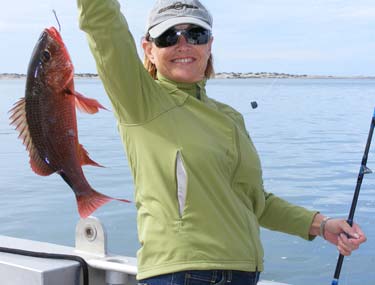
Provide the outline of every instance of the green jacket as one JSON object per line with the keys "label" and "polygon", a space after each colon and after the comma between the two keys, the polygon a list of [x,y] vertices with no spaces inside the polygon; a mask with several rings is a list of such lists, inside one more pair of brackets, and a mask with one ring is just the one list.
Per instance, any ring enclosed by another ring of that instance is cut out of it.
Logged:
{"label": "green jacket", "polygon": [[311,239],[308,233],[315,213],[289,203],[264,191],[260,161],[246,130],[242,116],[232,108],[207,97],[204,81],[195,84],[177,83],[161,77],[155,82],[144,68],[137,54],[136,46],[116,0],[78,0],[81,29],[87,33],[89,44],[96,61],[99,74],[113,107],[134,179],[139,241],[141,246],[138,252],[138,279],[184,270],[227,269],[247,271],[263,270],[263,251],[259,235],[259,225],[272,229]]}

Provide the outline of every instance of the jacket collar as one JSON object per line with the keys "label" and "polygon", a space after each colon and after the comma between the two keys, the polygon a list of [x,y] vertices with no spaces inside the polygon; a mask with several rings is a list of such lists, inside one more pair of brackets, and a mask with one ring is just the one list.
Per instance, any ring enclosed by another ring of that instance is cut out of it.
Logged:
{"label": "jacket collar", "polygon": [[165,77],[158,72],[157,75],[158,80],[161,85],[169,91],[172,92],[179,90],[184,92],[191,96],[192,96],[200,100],[205,101],[207,97],[205,89],[206,83],[206,79],[200,81],[195,83],[186,83],[176,82]]}

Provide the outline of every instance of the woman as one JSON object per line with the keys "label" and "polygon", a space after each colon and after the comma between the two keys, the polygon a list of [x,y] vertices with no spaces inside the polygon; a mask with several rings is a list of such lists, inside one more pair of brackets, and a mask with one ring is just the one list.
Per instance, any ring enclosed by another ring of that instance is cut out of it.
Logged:
{"label": "woman", "polygon": [[204,6],[197,0],[176,1],[172,0],[157,1],[150,14],[146,36],[142,43],[145,55],[145,69],[138,57],[133,39],[116,0],[78,0],[81,28],[87,33],[90,46],[96,61],[98,72],[112,104],[134,179],[139,241],[141,246],[138,252],[138,277],[140,284],[222,284],[231,282],[232,285],[256,284],[263,269],[263,251],[259,235],[259,226],[295,235],[310,240],[319,235],[336,245],[342,254],[348,255],[367,239],[356,224],[351,228],[343,219],[329,219],[321,214],[292,204],[264,191],[260,164],[257,153],[246,130],[242,116],[231,107],[208,98],[205,91],[206,80],[213,74],[211,51],[213,40],[211,33],[212,17]]}

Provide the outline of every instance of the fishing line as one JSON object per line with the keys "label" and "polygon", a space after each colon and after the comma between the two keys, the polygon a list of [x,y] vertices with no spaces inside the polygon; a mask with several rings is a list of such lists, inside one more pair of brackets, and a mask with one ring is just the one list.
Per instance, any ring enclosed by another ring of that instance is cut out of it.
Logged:
{"label": "fishing line", "polygon": [[52,11],[58,24],[59,29],[59,33],[61,33],[61,26],[58,18],[55,10],[53,9]]}
{"label": "fishing line", "polygon": [[[281,73],[274,73],[273,72],[274,76],[265,77],[265,78],[260,77],[260,79],[272,79],[272,81],[268,84],[267,85],[258,97],[265,97],[269,96],[272,90],[277,84],[280,80],[284,78]],[[250,104],[252,109],[256,109],[258,106],[258,102],[254,100],[255,101],[251,101]],[[278,65],[283,69],[287,66],[285,62],[282,62]],[[241,112],[243,116],[246,116],[250,114],[252,112],[250,111],[245,113]],[[271,72],[268,72],[267,75],[272,74]],[[258,79],[258,77],[254,77],[254,79]]]}
{"label": "fishing line", "polygon": [[31,257],[42,258],[52,259],[67,260],[78,261],[82,269],[83,285],[89,285],[89,278],[88,265],[84,259],[78,256],[61,254],[38,252],[29,251],[18,249],[2,247],[0,247],[0,252],[1,252],[20,255]]}

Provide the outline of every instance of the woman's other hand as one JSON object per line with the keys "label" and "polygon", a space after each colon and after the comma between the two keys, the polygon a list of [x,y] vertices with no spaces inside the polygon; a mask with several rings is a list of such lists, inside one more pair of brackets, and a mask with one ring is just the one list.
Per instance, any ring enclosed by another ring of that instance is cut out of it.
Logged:
{"label": "woman's other hand", "polygon": [[352,251],[358,249],[360,245],[366,241],[367,239],[360,226],[354,223],[352,228],[345,219],[336,219],[328,218],[320,214],[315,215],[315,216],[309,232],[312,235],[319,235],[326,240],[335,245],[336,245],[339,251],[342,255],[347,256],[351,255]]}
{"label": "woman's other hand", "polygon": [[331,243],[336,245],[339,251],[342,255],[347,256],[351,255],[352,251],[358,249],[362,243],[366,242],[367,238],[357,223],[353,223],[353,228],[348,224],[346,220],[340,219],[331,219],[326,222],[324,229],[324,234],[323,238]]}

